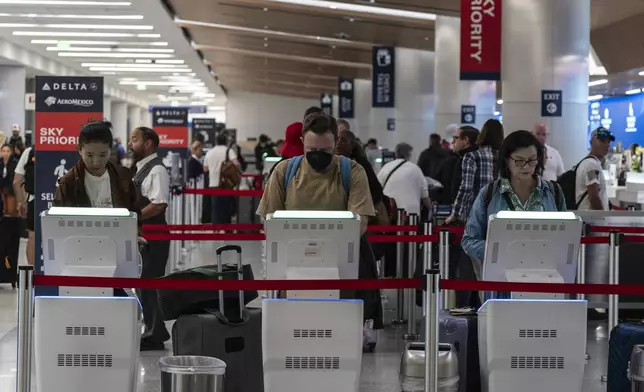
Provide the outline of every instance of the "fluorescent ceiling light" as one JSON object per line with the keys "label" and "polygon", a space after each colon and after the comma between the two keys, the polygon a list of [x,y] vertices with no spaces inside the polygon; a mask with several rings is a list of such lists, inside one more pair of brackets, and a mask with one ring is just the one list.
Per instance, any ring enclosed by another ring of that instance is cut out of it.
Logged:
{"label": "fluorescent ceiling light", "polygon": [[189,100],[189,97],[185,96],[170,96],[162,98],[162,100],[166,100],[181,101],[185,101]]}
{"label": "fluorescent ceiling light", "polygon": [[159,34],[137,34],[137,37],[140,38],[159,38],[162,36]]}
{"label": "fluorescent ceiling light", "polygon": [[12,34],[15,36],[36,36],[59,37],[100,37],[104,38],[119,37],[133,37],[136,35],[129,33],[116,33],[94,32],[47,32],[25,31],[14,31]]}
{"label": "fluorescent ceiling light", "polygon": [[[176,59],[171,60],[167,59],[161,59],[156,61],[156,64],[184,64],[184,60]],[[149,63],[152,61],[150,60],[135,60],[136,63]]]}
{"label": "fluorescent ceiling light", "polygon": [[118,74],[115,72],[100,72],[100,74],[105,75],[112,76]]}
{"label": "fluorescent ceiling light", "polygon": [[77,57],[116,58],[130,58],[134,59],[139,58],[166,58],[173,57],[173,55],[169,54],[143,53],[108,53],[76,52],[59,52],[57,56],[64,57]]}
{"label": "fluorescent ceiling light", "polygon": [[60,5],[83,6],[130,6],[132,2],[122,1],[97,1],[75,0],[0,0],[0,5]]}
{"label": "fluorescent ceiling light", "polygon": [[47,47],[46,50],[49,51],[73,51],[84,52],[82,51],[91,52],[116,52],[139,53],[174,53],[174,49],[140,48],[121,48],[99,47],[60,47],[57,46],[53,47]]}
{"label": "fluorescent ceiling light", "polygon": [[503,100],[502,99],[498,99],[496,103],[500,105],[503,104]]}
{"label": "fluorescent ceiling light", "polygon": [[498,111],[494,111],[493,115],[498,116],[502,113]]}
{"label": "fluorescent ceiling light", "polygon": [[603,98],[603,95],[599,94],[597,95],[593,95],[588,97],[588,100],[591,101],[599,100]]}
{"label": "fluorescent ceiling light", "polygon": [[9,27],[16,28],[28,28],[43,27],[36,24],[15,23],[14,23],[0,23],[0,28],[5,28]]}
{"label": "fluorescent ceiling light", "polygon": [[99,19],[103,20],[107,19],[112,20],[140,20],[145,17],[142,15],[111,15],[107,14],[93,15],[88,14],[84,15],[72,14],[36,14],[30,13],[28,14],[3,14],[0,16],[9,17],[34,18],[45,18],[68,19]]}
{"label": "fluorescent ceiling light", "polygon": [[207,104],[207,102],[203,101],[193,101],[192,103],[191,101],[191,106],[206,106]]}
{"label": "fluorescent ceiling light", "polygon": [[206,84],[202,82],[197,83],[181,81],[121,81],[120,84],[123,85],[135,85],[140,84],[152,86],[192,86],[196,84],[202,86]]}
{"label": "fluorescent ceiling light", "polygon": [[138,79],[136,78],[132,78],[129,77],[125,78],[121,78],[118,80],[125,81],[135,81]]}
{"label": "fluorescent ceiling light", "polygon": [[320,0],[268,0],[271,2],[306,6],[310,7],[325,8],[334,10],[347,11],[385,16],[393,16],[412,19],[425,20],[436,20],[436,14],[409,11],[371,6],[335,2]]}
{"label": "fluorescent ceiling light", "polygon": [[136,73],[141,72],[146,73],[157,72],[161,73],[176,72],[190,72],[190,70],[179,70],[171,68],[124,68],[120,67],[116,68],[106,67],[90,67],[89,70],[92,71],[102,71],[123,72]]}
{"label": "fluorescent ceiling light", "polygon": [[81,63],[81,67],[110,67],[133,68],[147,68],[145,69],[154,68],[172,68],[173,72],[180,72],[191,71],[184,65],[180,65],[172,66],[174,65],[152,64],[128,63]]}
{"label": "fluorescent ceiling light", "polygon": [[32,44],[38,44],[57,45],[61,44],[76,45],[94,45],[98,46],[102,45],[111,46],[136,46],[140,45],[145,46],[168,46],[168,42],[130,42],[108,41],[87,41],[69,40],[71,41],[63,40],[40,40],[36,39],[31,41]]}
{"label": "fluorescent ceiling light", "polygon": [[642,92],[642,89],[636,88],[638,89],[634,89],[628,90],[624,93],[627,95],[630,95],[637,94]]}
{"label": "fluorescent ceiling light", "polygon": [[226,107],[224,106],[208,106],[207,110],[210,111],[221,111],[226,110]]}
{"label": "fluorescent ceiling light", "polygon": [[194,97],[209,98],[214,98],[216,95],[213,93],[201,92],[203,93],[197,92],[193,94]]}
{"label": "fluorescent ceiling light", "polygon": [[608,83],[608,80],[606,79],[600,79],[598,80],[590,81],[588,84],[589,87],[597,86],[602,85]]}
{"label": "fluorescent ceiling light", "polygon": [[[149,25],[130,25],[126,24],[116,25],[89,24],[88,24],[45,24],[41,25],[37,25],[32,27],[52,28],[63,29],[96,29],[119,30],[153,30],[154,27]],[[0,23],[0,27],[3,27],[4,23]]]}

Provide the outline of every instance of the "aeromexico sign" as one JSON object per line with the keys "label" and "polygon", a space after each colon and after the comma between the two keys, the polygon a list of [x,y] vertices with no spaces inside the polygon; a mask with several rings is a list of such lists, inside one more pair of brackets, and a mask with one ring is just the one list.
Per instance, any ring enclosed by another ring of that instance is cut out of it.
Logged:
{"label": "aeromexico sign", "polygon": [[500,80],[501,72],[502,17],[501,8],[502,0],[461,0],[461,26],[460,59],[460,80]]}

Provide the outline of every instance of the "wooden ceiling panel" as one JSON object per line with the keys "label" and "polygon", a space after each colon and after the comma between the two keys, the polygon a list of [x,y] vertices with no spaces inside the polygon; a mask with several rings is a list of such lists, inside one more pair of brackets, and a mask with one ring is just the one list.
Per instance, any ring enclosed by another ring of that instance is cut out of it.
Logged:
{"label": "wooden ceiling panel", "polygon": [[607,26],[636,15],[644,13],[644,1],[640,0],[591,0],[591,28],[595,29]]}

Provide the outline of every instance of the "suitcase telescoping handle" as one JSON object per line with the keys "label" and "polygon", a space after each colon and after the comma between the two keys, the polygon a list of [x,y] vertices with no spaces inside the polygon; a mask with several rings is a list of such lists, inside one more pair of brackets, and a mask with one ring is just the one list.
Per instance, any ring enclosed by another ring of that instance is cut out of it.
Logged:
{"label": "suitcase telescoping handle", "polygon": [[[241,246],[235,245],[225,245],[216,249],[217,266],[219,273],[219,280],[223,280],[223,272],[222,253],[229,251],[235,251],[237,254],[237,268],[238,280],[243,280],[243,276],[242,251]],[[227,321],[224,309],[224,291],[219,289],[218,295],[219,299],[218,303],[219,311],[224,320]],[[239,290],[239,317],[243,323],[244,315],[244,292]]]}

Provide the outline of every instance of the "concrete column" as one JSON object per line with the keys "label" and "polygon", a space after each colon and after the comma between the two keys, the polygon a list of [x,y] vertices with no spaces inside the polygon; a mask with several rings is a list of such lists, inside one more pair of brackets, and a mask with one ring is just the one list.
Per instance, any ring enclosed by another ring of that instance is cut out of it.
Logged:
{"label": "concrete column", "polygon": [[0,66],[0,130],[4,131],[7,141],[11,134],[13,124],[19,124],[21,131],[21,136],[24,136],[25,122],[25,105],[26,83],[26,71],[24,67]]}
{"label": "concrete column", "polygon": [[141,125],[141,111],[139,106],[132,105],[128,105],[128,125],[127,130],[128,132],[137,127]]}
{"label": "concrete column", "polygon": [[472,105],[476,106],[475,126],[480,129],[484,122],[493,117],[496,98],[496,82],[490,81],[460,81],[460,32],[461,24],[459,18],[446,16],[437,16],[435,34],[436,65],[435,70],[436,96],[436,111],[433,131],[444,137],[450,137],[445,133],[448,126],[454,124],[461,124],[461,105]]}
{"label": "concrete column", "polygon": [[126,102],[112,102],[111,111],[111,120],[113,128],[113,137],[120,137],[122,141],[127,139],[128,114],[128,110]]}
{"label": "concrete column", "polygon": [[111,121],[112,119],[112,105],[113,101],[112,97],[104,96],[103,100],[104,104],[103,111],[103,118],[104,118]]}
{"label": "concrete column", "polygon": [[[413,154],[416,158],[428,144],[428,138],[431,133],[434,119],[434,66],[435,56],[434,52],[402,48],[396,48],[395,81],[395,108],[371,108],[371,133],[377,138],[380,145],[386,148],[393,149],[398,142],[405,142],[416,147]],[[387,131],[388,119],[393,119],[395,123],[395,131]]]}
{"label": "concrete column", "polygon": [[148,109],[149,108],[141,108],[140,111],[140,120],[141,126],[151,127],[152,122],[151,117],[151,115]]}
{"label": "concrete column", "polygon": [[[588,57],[590,46],[590,0],[503,0],[502,80],[503,84],[503,121],[506,133],[520,129],[530,129],[536,121],[545,123],[551,133],[548,143],[560,151],[566,168],[571,168],[588,150],[587,132],[588,116]],[[562,90],[562,117],[541,117],[541,90]]]}
{"label": "concrete column", "polygon": [[353,130],[355,133],[365,144],[369,138],[378,138],[378,135],[373,133],[371,127],[371,97],[371,80],[358,79],[354,79],[354,118],[351,122]]}

